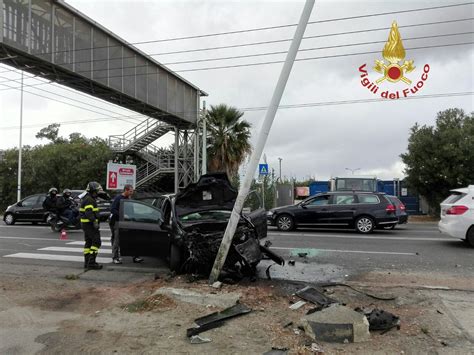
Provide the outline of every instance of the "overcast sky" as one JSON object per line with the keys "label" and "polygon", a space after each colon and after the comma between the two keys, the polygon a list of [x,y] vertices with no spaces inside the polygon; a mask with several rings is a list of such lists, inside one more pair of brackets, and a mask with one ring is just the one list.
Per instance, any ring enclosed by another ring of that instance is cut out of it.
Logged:
{"label": "overcast sky", "polygon": [[[359,169],[356,173],[387,179],[403,177],[403,167],[399,155],[406,151],[410,128],[416,123],[433,125],[438,111],[457,107],[469,112],[473,111],[473,95],[462,96],[314,106],[278,110],[264,153],[270,166],[278,173],[278,157],[282,158],[282,175],[289,177],[326,179],[330,177],[351,174],[346,168]],[[400,91],[417,83],[422,75],[424,63],[430,66],[428,78],[416,96],[474,91],[474,48],[473,44],[412,50],[407,48],[473,42],[473,20],[450,23],[402,28],[407,25],[470,18],[474,17],[474,4],[456,7],[327,22],[308,25],[305,36],[390,27],[393,20],[397,20],[406,51],[406,60],[414,60],[415,70],[406,75],[413,84],[382,82],[376,96],[361,85],[358,67],[367,63],[368,78],[373,81],[382,76],[373,70],[374,60],[381,60],[384,43],[369,44],[299,52],[297,59],[375,51],[379,53],[300,61],[294,64],[281,104],[289,105],[379,98],[382,90]],[[144,41],[297,23],[305,1],[117,1],[69,0],[68,3],[129,42]],[[129,115],[135,114],[114,105],[102,103],[53,85],[25,88],[32,93],[42,94],[96,111],[91,112],[26,93],[24,99],[23,144],[35,145],[41,143],[34,136],[43,127],[52,122],[62,123],[59,134],[66,136],[73,132],[79,132],[89,137],[123,133],[137,124],[121,120],[81,124],[74,121],[120,114]],[[224,103],[240,108],[267,107],[283,64],[263,65],[213,70],[183,72],[179,74],[208,93],[207,105]],[[446,1],[316,1],[310,21],[462,3]],[[139,45],[140,49],[149,54],[172,51],[292,38],[295,26],[278,29]],[[18,146],[20,97],[19,90],[7,89],[0,84],[0,149]],[[161,63],[246,55],[288,50],[290,41],[263,45],[168,55],[153,56]],[[347,35],[329,36],[303,40],[300,49],[388,40],[389,29]],[[284,53],[249,58],[168,65],[171,70],[178,70],[283,60]],[[265,112],[261,111],[245,111],[244,118],[252,124],[252,142],[256,139]],[[5,83],[6,79],[19,80],[19,72],[4,72],[11,68],[0,64],[0,82]],[[157,145],[168,145],[174,140],[171,136],[157,140]],[[436,36],[456,33],[460,35],[408,40],[414,37]],[[38,83],[38,79],[27,79],[26,85]],[[12,81],[8,85],[18,87],[20,82]],[[79,100],[88,104],[77,103],[68,99]]]}

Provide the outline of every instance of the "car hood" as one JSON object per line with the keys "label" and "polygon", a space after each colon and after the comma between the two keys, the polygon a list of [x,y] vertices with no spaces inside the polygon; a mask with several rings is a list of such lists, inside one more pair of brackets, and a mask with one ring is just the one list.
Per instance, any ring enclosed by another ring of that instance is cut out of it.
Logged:
{"label": "car hood", "polygon": [[186,188],[177,194],[174,201],[175,211],[177,217],[183,216],[195,212],[211,210],[232,210],[234,206],[237,197],[238,191],[232,187],[226,173],[215,173],[201,176],[198,182],[189,184]]}
{"label": "car hood", "polygon": [[274,208],[269,211],[273,212],[277,212],[281,210],[284,210],[292,208],[297,208],[299,204],[300,203],[292,205],[287,205]]}

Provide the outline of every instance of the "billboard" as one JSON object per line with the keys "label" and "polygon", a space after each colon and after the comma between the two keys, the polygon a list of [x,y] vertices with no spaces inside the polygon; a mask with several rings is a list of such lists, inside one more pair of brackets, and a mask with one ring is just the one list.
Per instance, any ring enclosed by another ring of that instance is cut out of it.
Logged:
{"label": "billboard", "polygon": [[110,161],[107,165],[107,182],[106,189],[111,190],[122,190],[126,184],[131,184],[135,190],[136,178],[136,165],[112,163]]}

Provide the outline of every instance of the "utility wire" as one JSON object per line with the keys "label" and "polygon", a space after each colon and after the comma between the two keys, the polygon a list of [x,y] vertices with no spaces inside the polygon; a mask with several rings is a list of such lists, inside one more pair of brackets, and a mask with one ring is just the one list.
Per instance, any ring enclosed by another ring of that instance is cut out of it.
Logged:
{"label": "utility wire", "polygon": [[[178,70],[174,70],[175,73],[201,71],[211,70],[244,67],[245,67],[284,63],[284,61],[279,61],[271,61],[255,63],[251,63],[232,65],[212,67],[196,68]],[[361,52],[340,54],[315,57],[301,58],[295,59],[295,62],[302,61],[325,59],[341,57],[345,57],[380,53],[380,51],[368,51],[366,52]],[[462,43],[440,44],[441,45],[424,46],[405,48],[405,50],[416,50],[447,47],[469,45],[473,44],[474,42],[460,42]],[[127,77],[131,76],[136,77],[154,75],[157,73],[134,73],[132,74],[125,74],[110,76],[107,78],[123,77]],[[104,79],[108,77],[95,77],[92,79],[87,78],[81,79],[73,79],[68,82],[82,82],[92,80]],[[131,69],[145,66],[137,66],[135,67],[123,67],[123,69]],[[80,73],[83,71],[75,72],[76,73]],[[9,87],[13,89],[17,87]]]}
{"label": "utility wire", "polygon": [[[279,43],[292,41],[292,38],[284,39],[272,40],[239,44],[204,48],[192,49],[168,52],[150,54],[146,54],[145,57],[152,59],[152,57],[173,54],[185,53],[223,49],[243,47]],[[351,31],[339,32],[317,35],[303,37],[303,40],[328,37],[351,34],[372,32],[390,29],[390,27],[384,27],[382,28],[366,29]],[[474,17],[450,20],[405,25],[398,26],[399,30],[401,28],[415,27],[450,23],[463,22],[473,20]],[[72,62],[64,63],[64,65],[91,63],[97,64],[99,62],[114,60],[113,58],[99,59],[95,58],[92,60],[70,61]],[[130,59],[135,58],[135,55],[131,56],[127,56],[115,59]],[[39,55],[52,54],[51,53],[36,53]],[[167,63],[161,63],[159,64],[167,65]],[[95,47],[96,49],[100,47]]]}
{"label": "utility wire", "polygon": [[[227,60],[236,59],[265,56],[269,55],[286,54],[288,51],[276,51],[272,52],[268,52],[236,56],[209,58],[204,59],[183,61],[173,62],[164,63],[164,65],[173,65],[204,62],[209,61]],[[298,52],[312,51],[314,50],[331,49],[348,47],[366,45],[386,43],[384,39],[383,41],[378,41],[362,42],[329,46],[318,47],[304,48],[298,50]],[[462,35],[473,34],[474,32],[470,31],[471,32],[463,32],[443,34],[406,38],[403,41],[407,41],[423,39],[438,38]],[[123,67],[123,69],[131,69],[146,66],[135,66],[133,67]],[[81,73],[90,72],[90,70],[85,71],[78,71],[75,73]],[[0,82],[0,84],[6,82],[9,81]]]}
{"label": "utility wire", "polygon": [[[190,49],[175,51],[158,53],[154,54],[150,54],[149,56],[159,56],[176,54],[216,50],[232,48],[251,46],[261,45],[285,42],[288,42],[292,40],[292,37],[287,39],[281,39],[247,43],[231,45],[202,48]],[[338,32],[326,34],[308,36],[302,37],[303,40],[344,35],[362,33],[372,32],[385,30],[389,30],[391,27],[383,27],[379,28],[356,30],[352,31]],[[469,21],[474,19],[472,16],[468,18],[432,22],[418,24],[402,25],[398,26],[399,30],[401,28],[415,27],[433,25],[441,24],[462,22]]]}
{"label": "utility wire", "polygon": [[[43,92],[58,96],[78,103],[82,104],[105,111],[109,112],[116,115],[122,115],[122,113],[114,111],[101,107],[94,105],[90,103],[71,98],[54,92],[44,89],[33,88],[39,90]],[[11,80],[9,81],[20,82],[19,80]],[[0,76],[0,78],[4,78],[6,77]],[[71,91],[75,93],[72,89]]]}
{"label": "utility wire", "polygon": [[[288,109],[303,108],[325,106],[334,106],[352,104],[370,103],[387,102],[397,102],[403,100],[408,100],[429,99],[436,98],[457,97],[474,95],[473,90],[468,92],[459,92],[445,93],[410,96],[396,100],[382,99],[366,99],[346,100],[332,101],[296,104],[280,105],[278,109]],[[80,124],[86,122],[90,122],[103,120],[106,121],[117,117],[98,117],[89,120],[75,121],[64,121],[54,122],[52,123],[69,124]],[[269,108],[265,106],[258,107],[250,107],[236,108],[240,111],[248,112],[265,110]],[[0,129],[19,129],[19,126],[7,126],[5,127],[0,127]],[[40,125],[44,127],[44,124]]]}
{"label": "utility wire", "polygon": [[[474,4],[472,1],[467,3],[463,3],[430,7],[401,10],[361,15],[328,19],[313,21],[309,21],[308,25],[332,22],[356,19],[397,14],[432,10],[449,8],[470,5]],[[199,35],[187,36],[145,41],[130,43],[134,45],[174,41],[219,36],[226,35],[260,31],[298,26],[295,24],[287,24],[285,25],[269,26],[250,29],[221,32]]]}
{"label": "utility wire", "polygon": [[[25,90],[23,91],[32,95],[44,98],[60,103],[64,104],[84,110],[103,115],[103,113],[80,106],[67,102],[55,99],[50,97],[35,93],[30,91]],[[125,119],[117,118],[118,119],[128,123],[137,124],[137,122],[131,122]],[[20,90],[22,89],[11,87],[13,89]],[[1,85],[5,86],[9,86],[5,84],[1,84]],[[56,94],[57,96],[61,96],[64,97],[64,96]],[[113,117],[111,116],[107,116],[111,118]],[[120,116],[123,117],[128,117],[126,116]],[[132,116],[127,116],[130,117]]]}
{"label": "utility wire", "polygon": [[[244,33],[268,30],[292,27],[298,26],[295,24],[286,24],[284,25],[280,25],[263,27],[223,32],[213,33],[198,35],[178,37],[163,39],[151,40],[135,42],[124,42],[128,45],[136,45],[154,43],[166,42],[201,38]],[[361,15],[352,16],[312,21],[308,22],[308,25],[333,22],[348,20],[381,16],[404,13],[418,12],[458,7],[474,4],[474,2],[468,2],[466,3],[462,3],[429,7],[383,12]],[[124,44],[118,44],[120,45],[90,47],[86,48],[76,49],[73,51],[80,51],[107,48],[120,47]],[[71,52],[74,50],[64,50],[60,51],[37,53],[43,55],[57,53]]]}
{"label": "utility wire", "polygon": [[[173,65],[193,63],[222,60],[239,59],[244,58],[265,56],[269,55],[286,54],[288,51],[276,51],[274,52],[269,52],[253,54],[236,56],[209,58],[197,60],[193,60],[172,62],[162,63],[165,65]],[[385,40],[381,41],[362,42],[358,43],[338,45],[308,48],[299,49],[298,52],[312,51],[314,50],[331,49],[347,47],[365,45],[378,44],[388,42]],[[473,30],[469,32],[465,32],[448,34],[425,36],[415,37],[409,38],[405,38],[404,41],[445,37],[461,35],[472,34],[474,33]]]}
{"label": "utility wire", "polygon": [[[36,86],[50,84],[57,88],[85,97],[88,99],[96,101],[102,104],[105,104],[109,106],[117,107],[117,105],[91,95],[85,94],[81,92],[76,90],[70,89],[64,86],[51,81],[44,81],[39,78],[35,76],[28,76],[25,80],[32,79],[36,80],[41,82],[34,84],[23,85],[23,87],[29,87],[36,88]],[[3,81],[0,81],[0,84],[7,83],[14,81],[18,82],[19,78],[15,79],[11,79]],[[131,112],[135,112],[130,109],[121,107],[121,109]],[[20,70],[13,69],[11,71],[16,74]],[[3,88],[5,89],[0,89],[0,91],[11,90],[11,88]],[[122,113],[111,111],[109,111],[115,114],[122,114]],[[15,88],[21,88],[21,84],[20,86]],[[49,92],[55,94],[57,93]],[[92,107],[97,107],[96,105]],[[43,79],[46,80],[48,79]],[[42,90],[45,91],[47,90]],[[75,99],[70,99],[73,100]],[[144,116],[146,115],[141,115]]]}
{"label": "utility wire", "polygon": [[[279,61],[270,61],[258,63],[253,63],[212,67],[197,68],[178,70],[174,71],[178,73],[185,72],[191,72],[211,70],[244,67],[265,65],[283,63],[285,62],[281,60]],[[361,55],[369,54],[380,53],[380,51],[367,51],[369,52],[364,52],[343,54],[322,56],[317,57],[303,58],[299,58],[295,59],[295,62],[300,61],[304,61],[324,59],[342,57]],[[435,48],[457,46],[467,45],[474,44],[474,42],[464,42],[462,43],[458,43],[441,45],[425,46],[406,48],[404,49],[408,50],[418,50],[422,49]]]}

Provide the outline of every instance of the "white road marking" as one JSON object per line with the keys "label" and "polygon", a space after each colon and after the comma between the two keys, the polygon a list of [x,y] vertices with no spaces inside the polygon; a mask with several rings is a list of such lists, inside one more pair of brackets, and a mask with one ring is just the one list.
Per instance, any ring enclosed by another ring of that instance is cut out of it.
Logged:
{"label": "white road marking", "polygon": [[23,237],[5,236],[0,236],[0,239],[14,239],[27,240],[31,240],[48,241],[56,241],[60,239],[58,238],[53,238],[55,239],[49,238],[35,238]]}
{"label": "white road marking", "polygon": [[[83,248],[67,247],[45,247],[37,250],[44,251],[51,251],[70,252],[78,252],[83,253]],[[112,250],[110,249],[106,249],[100,248],[99,252],[100,254],[107,253],[111,254],[112,252]]]}
{"label": "white road marking", "polygon": [[[56,255],[52,254],[20,253],[5,255],[4,257],[14,258],[33,259],[61,261],[84,262],[84,258],[85,257],[81,256]],[[104,258],[98,257],[97,262],[105,264],[113,262],[110,258]]]}
{"label": "white road marking", "polygon": [[294,248],[280,247],[269,247],[272,249],[283,250],[304,249],[313,249],[317,251],[330,252],[351,253],[372,254],[379,254],[400,255],[408,255],[413,256],[418,255],[415,253],[393,252],[371,251],[367,251],[347,250],[325,249],[308,248],[302,247],[297,248],[293,247]]}
{"label": "white road marking", "polygon": [[292,236],[296,238],[303,236],[304,237],[315,237],[328,238],[351,239],[377,239],[389,241],[392,240],[402,240],[423,241],[452,241],[456,238],[434,238],[412,237],[402,237],[380,236],[368,236],[346,235],[329,234],[295,233],[276,233],[268,232],[268,236]]}
{"label": "white road marking", "polygon": [[[84,245],[84,241],[72,241],[74,242],[65,243],[68,245],[82,245],[82,246]],[[102,246],[111,246],[111,243],[109,242],[102,242]]]}

